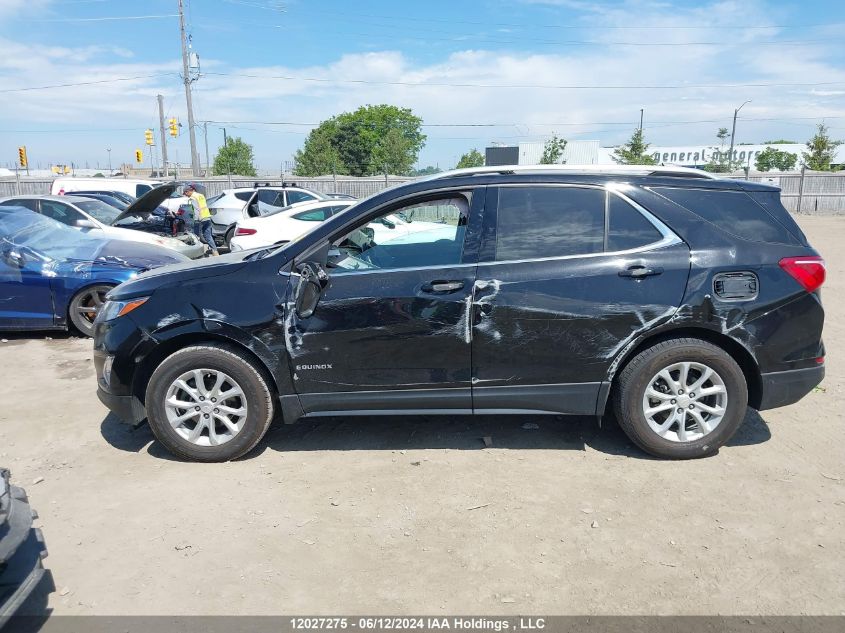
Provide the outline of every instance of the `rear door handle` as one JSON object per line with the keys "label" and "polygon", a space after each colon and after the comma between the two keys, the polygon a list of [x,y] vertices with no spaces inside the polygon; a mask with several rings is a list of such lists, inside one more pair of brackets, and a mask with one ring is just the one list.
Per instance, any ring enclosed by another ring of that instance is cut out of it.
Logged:
{"label": "rear door handle", "polygon": [[641,279],[650,276],[659,275],[663,273],[663,268],[659,267],[650,268],[642,265],[635,265],[623,270],[617,274],[621,277],[627,277],[637,279]]}
{"label": "rear door handle", "polygon": [[462,289],[465,286],[463,281],[439,281],[434,281],[428,284],[423,285],[422,289],[427,292],[447,293]]}

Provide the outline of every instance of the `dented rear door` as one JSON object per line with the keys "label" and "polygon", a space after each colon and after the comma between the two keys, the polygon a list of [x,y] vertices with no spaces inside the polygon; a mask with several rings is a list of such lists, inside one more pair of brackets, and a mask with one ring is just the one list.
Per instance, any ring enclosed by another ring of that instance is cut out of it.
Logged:
{"label": "dented rear door", "polygon": [[536,185],[490,188],[480,258],[473,295],[472,356],[473,409],[477,410],[547,411],[574,414],[594,414],[598,392],[614,359],[636,336],[670,319],[682,300],[690,268],[688,247],[658,220],[620,194],[597,187]]}

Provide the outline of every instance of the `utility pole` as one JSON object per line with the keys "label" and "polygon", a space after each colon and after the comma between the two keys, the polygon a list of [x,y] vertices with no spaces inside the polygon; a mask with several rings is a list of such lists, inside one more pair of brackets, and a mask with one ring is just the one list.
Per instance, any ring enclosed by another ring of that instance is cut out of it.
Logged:
{"label": "utility pole", "polygon": [[734,149],[735,139],[736,122],[738,113],[742,108],[746,104],[751,102],[751,100],[747,100],[741,105],[737,108],[736,108],[734,113],[729,153],[728,164],[728,168],[730,169],[732,165],[733,160],[733,153]]}
{"label": "utility pole", "polygon": [[157,97],[159,109],[160,129],[161,138],[162,158],[163,175],[166,179],[168,174],[167,135],[165,124],[163,100],[163,96],[159,94]]}
{"label": "utility pole", "polygon": [[198,177],[200,169],[196,147],[195,127],[192,104],[191,83],[192,81],[190,77],[188,55],[184,19],[183,0],[178,0],[178,4],[180,28],[180,34],[183,68],[183,77],[185,88],[190,144],[192,173],[194,177]]}
{"label": "utility pole", "polygon": [[640,133],[642,133],[643,127],[643,123],[644,109],[641,108],[640,113],[640,122],[639,127]]}
{"label": "utility pole", "polygon": [[210,167],[209,152],[207,131],[207,127],[208,121],[203,122],[204,130],[205,155],[206,163],[206,170],[205,177],[210,177]]}

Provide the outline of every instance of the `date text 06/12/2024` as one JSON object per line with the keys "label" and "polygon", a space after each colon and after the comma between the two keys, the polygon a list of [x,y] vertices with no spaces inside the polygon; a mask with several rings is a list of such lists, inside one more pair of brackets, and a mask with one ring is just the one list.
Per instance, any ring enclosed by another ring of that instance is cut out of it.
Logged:
{"label": "date text 06/12/2024", "polygon": [[534,617],[511,617],[493,618],[452,616],[454,617],[361,617],[357,618],[337,617],[295,617],[290,619],[291,628],[298,631],[307,630],[340,630],[353,629],[386,631],[443,630],[477,631],[538,630],[545,629],[545,619]]}

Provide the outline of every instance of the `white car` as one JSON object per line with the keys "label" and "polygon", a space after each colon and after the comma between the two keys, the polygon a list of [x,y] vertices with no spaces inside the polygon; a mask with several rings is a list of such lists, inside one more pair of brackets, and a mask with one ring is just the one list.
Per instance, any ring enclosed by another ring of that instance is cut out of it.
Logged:
{"label": "white car", "polygon": [[[245,250],[270,246],[276,244],[292,241],[311,230],[319,223],[357,203],[352,200],[329,200],[300,203],[271,214],[247,219],[238,222],[231,243],[231,250]],[[445,223],[415,220],[403,213],[387,215],[379,221],[374,221],[366,226],[372,230],[372,239],[379,243],[383,243],[421,232],[428,232],[432,238],[421,241],[435,241],[441,234]]]}
{"label": "white car", "polygon": [[[192,259],[204,256],[205,246],[194,234],[186,234],[179,239],[160,234],[164,220],[153,218],[153,210],[172,192],[172,186],[162,186],[144,195],[122,212],[114,207],[99,200],[69,195],[16,196],[0,199],[0,206],[21,206],[56,220],[84,232],[99,233],[110,238],[151,244],[174,250]],[[125,226],[144,227],[139,230]]]}
{"label": "white car", "polygon": [[[51,195],[71,195],[77,191],[86,191],[99,190],[118,191],[139,198],[154,188],[163,184],[159,181],[147,179],[138,179],[115,177],[110,178],[66,177],[55,178],[51,186]],[[176,213],[180,206],[187,203],[187,198],[181,194],[186,183],[177,183],[177,189],[159,204]]]}
{"label": "white car", "polygon": [[265,187],[227,189],[222,193],[207,200],[211,215],[213,234],[218,245],[228,246],[234,234],[235,224],[244,219],[273,213],[297,203],[327,199],[323,194],[294,186],[263,186]]}
{"label": "white car", "polygon": [[321,222],[353,205],[356,201],[336,200],[319,200],[308,202],[300,202],[267,214],[239,220],[236,224],[230,246],[232,251],[246,250],[268,246],[281,242],[288,242],[311,230]]}

